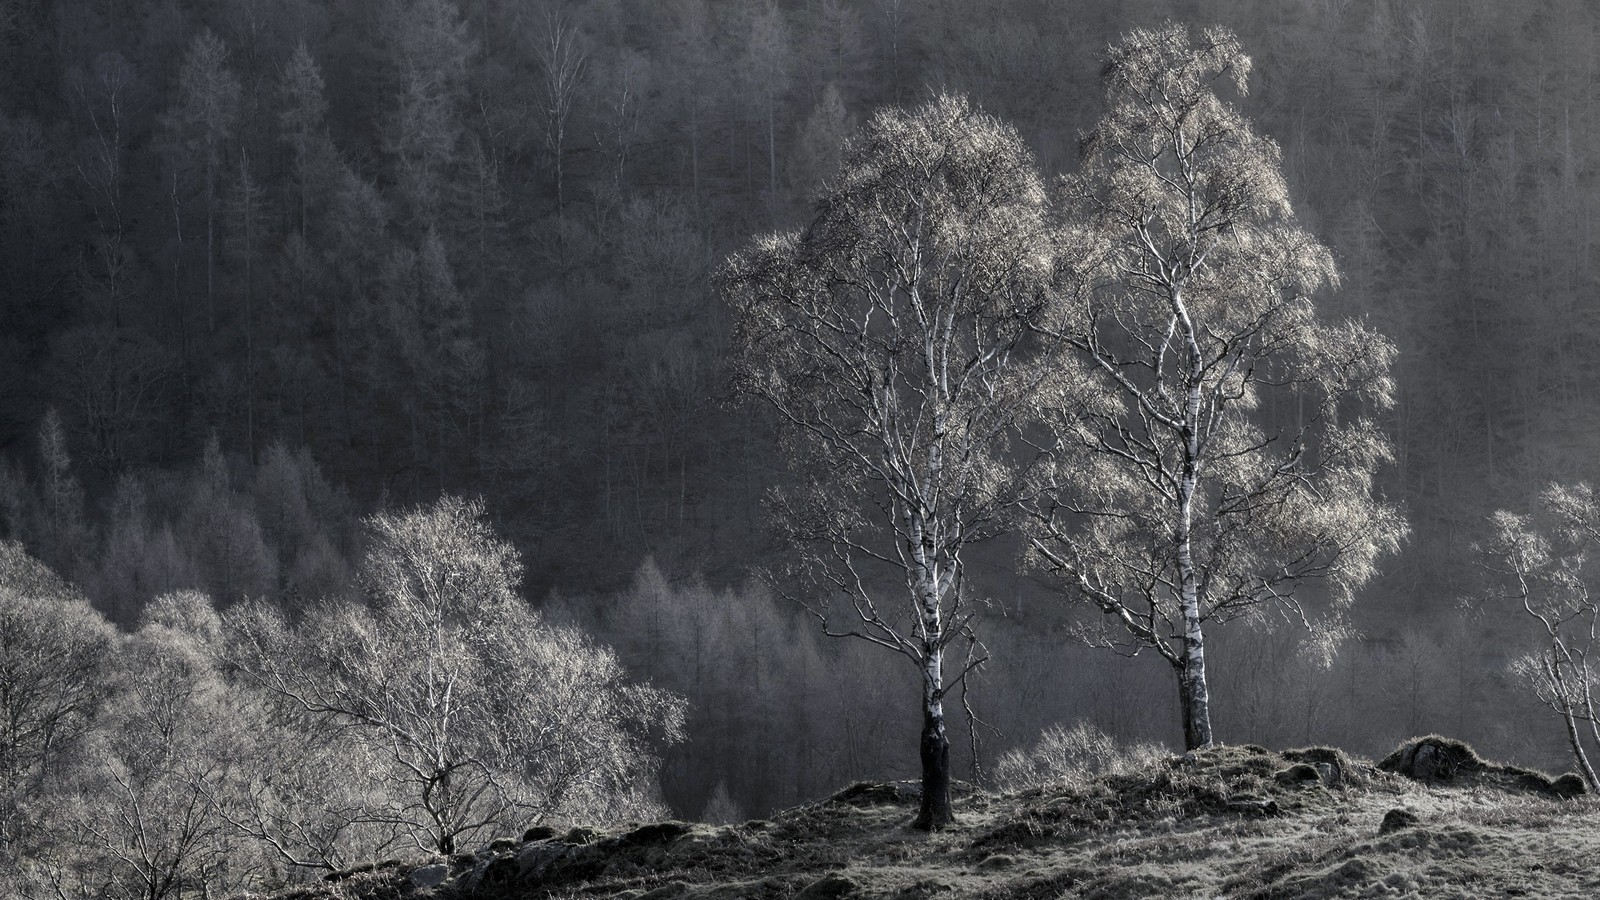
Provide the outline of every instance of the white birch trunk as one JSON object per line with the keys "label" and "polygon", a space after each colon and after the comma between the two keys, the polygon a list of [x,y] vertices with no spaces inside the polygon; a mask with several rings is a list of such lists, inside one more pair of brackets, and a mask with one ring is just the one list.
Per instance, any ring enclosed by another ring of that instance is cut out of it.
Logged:
{"label": "white birch trunk", "polygon": [[1192,551],[1193,504],[1198,485],[1200,458],[1200,420],[1202,405],[1202,357],[1193,325],[1179,290],[1174,292],[1172,301],[1187,341],[1188,365],[1183,427],[1183,466],[1179,491],[1179,520],[1176,531],[1177,563],[1180,582],[1180,605],[1184,623],[1183,651],[1178,672],[1186,749],[1208,747],[1213,743],[1206,672],[1198,577]]}
{"label": "white birch trunk", "polygon": [[928,830],[938,829],[954,821],[950,798],[949,743],[942,704],[943,692],[943,642],[938,575],[930,565],[921,570],[925,581],[923,587],[923,702],[924,720],[920,743],[920,756],[922,767],[922,804],[914,826]]}

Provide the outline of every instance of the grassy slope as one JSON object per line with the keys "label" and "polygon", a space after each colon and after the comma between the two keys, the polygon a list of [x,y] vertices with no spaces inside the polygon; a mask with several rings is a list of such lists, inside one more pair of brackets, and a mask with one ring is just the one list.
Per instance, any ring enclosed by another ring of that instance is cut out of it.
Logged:
{"label": "grassy slope", "polygon": [[[980,793],[959,799],[957,826],[930,836],[905,827],[916,808],[910,791],[886,785],[862,786],[763,821],[727,827],[672,823],[601,833],[585,831],[515,844],[448,864],[449,878],[437,890],[413,887],[414,864],[366,874],[330,886],[280,897],[688,898],[801,897],[1103,898],[1600,897],[1600,806],[1591,798],[1559,799],[1546,778],[1461,756],[1426,785],[1327,750],[1275,753],[1252,747],[1229,747],[1159,764],[1153,771],[999,795]],[[1409,810],[1416,822],[1380,835],[1380,824],[1393,809]]]}

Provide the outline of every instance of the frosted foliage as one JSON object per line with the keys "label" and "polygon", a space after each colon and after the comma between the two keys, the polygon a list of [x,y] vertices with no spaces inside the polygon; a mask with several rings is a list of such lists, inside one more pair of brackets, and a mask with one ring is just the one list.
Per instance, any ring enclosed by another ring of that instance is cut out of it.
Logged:
{"label": "frosted foliage", "polygon": [[609,821],[665,814],[657,796],[657,746],[681,739],[684,712],[681,699],[645,685],[629,683],[615,655],[574,629],[550,626],[518,596],[522,566],[514,550],[490,531],[480,504],[446,496],[431,507],[370,518],[371,548],[360,574],[373,603],[335,602],[295,627],[270,607],[249,607],[234,618],[235,655],[250,678],[276,696],[285,708],[343,728],[340,732],[356,751],[371,758],[366,819],[389,823],[405,841],[440,853],[538,821]]}
{"label": "frosted foliage", "polygon": [[[15,851],[22,864],[16,873],[0,872],[6,896],[179,897],[220,885],[223,871],[247,872],[253,863],[249,852],[232,844],[216,802],[240,746],[249,742],[211,652],[218,622],[207,597],[190,592],[157,599],[134,634],[116,634],[97,616],[73,615],[78,653],[94,656],[74,663],[61,642],[41,659],[74,685],[79,714],[89,727],[74,729],[70,718],[54,722],[56,748],[38,779],[6,780],[20,789],[25,829],[8,835],[0,828],[0,850]],[[30,598],[64,611],[82,600],[47,595]],[[0,672],[17,670],[0,660]],[[0,609],[11,606],[0,596]]]}
{"label": "frosted foliage", "polygon": [[[933,579],[942,603],[958,603],[957,557],[962,544],[993,532],[1014,485],[1014,469],[1003,463],[1020,406],[1042,380],[1042,368],[1022,358],[1029,320],[1043,308],[1048,267],[1044,189],[1015,130],[948,95],[915,110],[881,110],[847,143],[841,172],[817,197],[817,217],[806,231],[763,236],[731,259],[722,278],[736,309],[735,387],[770,404],[789,426],[786,435],[797,468],[826,474],[777,499],[781,523],[811,565],[798,567],[826,594],[845,595],[859,606],[871,605],[856,565],[876,561],[903,572],[913,603],[922,604]],[[901,641],[875,625],[872,635],[901,650]],[[923,542],[932,555],[912,559]],[[872,609],[864,616],[884,623]]]}
{"label": "frosted foliage", "polygon": [[115,632],[84,598],[14,542],[0,540],[0,846],[13,839],[18,806],[64,750],[68,748],[91,726],[95,710],[107,689],[104,677]]}
{"label": "frosted foliage", "polygon": [[732,798],[724,781],[719,781],[700,815],[700,821],[714,825],[730,825],[739,823],[746,818],[741,808]]}
{"label": "frosted foliage", "polygon": [[[1314,294],[1338,282],[1330,251],[1294,220],[1275,143],[1257,134],[1218,89],[1244,94],[1251,62],[1228,31],[1209,28],[1194,42],[1185,27],[1133,31],[1111,50],[1106,71],[1107,113],[1083,144],[1083,169],[1062,183],[1069,225],[1061,234],[1063,302],[1048,327],[1077,351],[1078,368],[1062,368],[1059,383],[1044,397],[1043,414],[1061,440],[1053,462],[1052,489],[1037,509],[1033,546],[1042,565],[1060,576],[1068,591],[1120,620],[1130,647],[1151,647],[1179,666],[1185,623],[1180,607],[1187,582],[1195,593],[1200,623],[1275,609],[1312,625],[1298,595],[1301,585],[1316,580],[1338,606],[1374,576],[1379,558],[1396,550],[1407,529],[1400,511],[1374,491],[1373,472],[1391,460],[1391,445],[1375,418],[1394,405],[1393,344],[1360,321],[1325,321],[1315,312]],[[1338,633],[1336,620],[1317,626],[1323,636]]]}
{"label": "frosted foliage", "polygon": [[[914,110],[882,109],[846,144],[840,173],[819,191],[814,222],[803,232],[760,237],[729,260],[721,279],[736,314],[731,357],[735,392],[764,401],[782,421],[797,489],[774,497],[777,519],[793,550],[780,583],[807,603],[831,633],[854,635],[906,656],[922,674],[924,794],[918,827],[937,827],[948,821],[948,744],[944,727],[944,649],[957,639],[975,642],[961,556],[965,546],[1005,530],[1023,478],[1011,455],[1023,410],[1049,369],[1031,349],[1032,325],[1044,312],[1050,263],[1045,192],[1030,155],[1015,130],[955,97],[941,96]],[[896,580],[905,586],[891,612]]]}
{"label": "frosted foliage", "polygon": [[1589,484],[1550,484],[1540,495],[1537,507],[1526,515],[1500,509],[1490,517],[1487,537],[1476,545],[1481,566],[1491,575],[1488,601],[1535,624],[1539,649],[1516,656],[1507,669],[1540,703],[1560,716],[1576,767],[1594,791],[1600,784],[1589,755],[1600,746],[1600,715],[1593,695],[1600,677],[1592,662],[1600,619],[1600,607],[1589,589],[1593,578],[1586,570],[1589,554],[1600,539],[1600,512]]}

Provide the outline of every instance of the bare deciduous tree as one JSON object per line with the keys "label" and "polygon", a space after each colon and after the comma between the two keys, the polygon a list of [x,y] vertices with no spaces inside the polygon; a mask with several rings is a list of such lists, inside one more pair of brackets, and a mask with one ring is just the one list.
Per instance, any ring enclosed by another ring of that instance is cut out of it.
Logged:
{"label": "bare deciduous tree", "polygon": [[882,110],[850,141],[840,177],[820,190],[814,224],[803,231],[763,236],[731,258],[721,278],[737,315],[734,342],[735,391],[769,405],[784,424],[797,483],[775,495],[777,518],[794,552],[784,582],[821,620],[830,634],[852,635],[904,656],[918,668],[921,682],[923,800],[916,825],[932,829],[950,822],[948,741],[943,703],[947,691],[983,656],[970,654],[957,678],[946,680],[945,655],[952,642],[973,639],[974,606],[962,560],[967,546],[1000,533],[1016,495],[1017,471],[1006,459],[1020,412],[1043,372],[1029,325],[1047,303],[1046,198],[1031,156],[1013,129],[958,98],[944,96],[912,111]]}
{"label": "bare deciduous tree", "polygon": [[536,103],[545,123],[544,141],[553,158],[558,218],[564,216],[564,159],[569,121],[585,71],[586,57],[581,47],[578,29],[555,11],[546,14],[544,33],[533,51],[544,73]]}
{"label": "bare deciduous tree", "polygon": [[51,888],[42,895],[155,900],[222,893],[238,886],[252,867],[250,854],[233,843],[226,823],[210,799],[231,764],[238,763],[233,736],[239,726],[227,684],[221,679],[208,643],[217,635],[217,618],[208,598],[193,591],[157,598],[146,611],[137,632],[115,639],[113,661],[103,675],[107,697],[81,752],[53,771],[44,798],[48,813],[29,853],[32,882]]}
{"label": "bare deciduous tree", "polygon": [[372,546],[361,573],[373,605],[336,602],[292,628],[278,611],[256,604],[234,617],[234,655],[244,675],[293,709],[344,727],[356,750],[377,762],[363,823],[391,826],[420,848],[449,854],[464,841],[520,820],[617,819],[655,815],[656,744],[680,739],[684,711],[679,698],[645,685],[628,684],[616,657],[574,630],[548,626],[517,594],[522,568],[515,551],[483,522],[483,504],[446,496],[431,507],[369,519]]}
{"label": "bare deciduous tree", "polygon": [[1600,600],[1592,595],[1585,570],[1589,550],[1600,537],[1600,509],[1589,484],[1570,486],[1551,484],[1541,493],[1537,514],[1527,516],[1499,510],[1490,518],[1491,536],[1476,546],[1482,565],[1496,578],[1499,599],[1514,601],[1538,624],[1549,647],[1517,658],[1510,667],[1544,705],[1561,716],[1572,757],[1591,792],[1600,790],[1600,784],[1585,745],[1585,735],[1600,747],[1600,721],[1594,696],[1597,674],[1591,662],[1600,623]]}
{"label": "bare deciduous tree", "polygon": [[1133,31],[1111,49],[1104,73],[1108,111],[1085,141],[1082,171],[1065,182],[1069,220],[1061,239],[1072,261],[1062,267],[1064,302],[1047,330],[1076,351],[1053,391],[1041,395],[1041,409],[1055,435],[1052,486],[1034,507],[1031,550],[1068,594],[1111,617],[1107,643],[1156,651],[1177,673],[1187,747],[1213,743],[1205,665],[1204,625],[1275,609],[1306,620],[1297,590],[1310,579],[1326,584],[1340,603],[1374,575],[1376,559],[1395,548],[1407,529],[1398,510],[1375,495],[1371,475],[1390,458],[1390,442],[1366,412],[1391,407],[1393,344],[1358,321],[1319,321],[1311,296],[1336,276],[1330,252],[1295,221],[1279,164],[1279,150],[1215,92],[1221,84],[1243,93],[1251,62],[1228,31],[1210,28],[1192,45],[1186,27]]}
{"label": "bare deciduous tree", "polygon": [[14,542],[0,540],[0,851],[10,853],[21,836],[24,808],[39,792],[39,779],[57,764],[59,755],[86,733],[108,688],[105,672],[114,631],[83,597]]}

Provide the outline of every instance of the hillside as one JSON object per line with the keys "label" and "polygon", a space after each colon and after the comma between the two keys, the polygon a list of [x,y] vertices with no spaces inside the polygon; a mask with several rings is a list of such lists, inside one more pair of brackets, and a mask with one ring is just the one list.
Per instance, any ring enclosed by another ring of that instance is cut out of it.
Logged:
{"label": "hillside", "polygon": [[1574,775],[1557,778],[1484,761],[1460,742],[1431,736],[1409,742],[1377,765],[1327,748],[1275,752],[1247,745],[1170,758],[1140,772],[1005,794],[971,792],[958,802],[958,825],[930,836],[905,827],[914,812],[914,790],[897,784],[857,784],[823,801],[731,827],[665,822],[600,831],[580,827],[559,835],[544,829],[448,860],[387,863],[367,872],[342,873],[330,884],[275,895],[275,900],[480,897],[487,898],[877,898],[1238,897],[1242,898],[1429,897],[1575,897],[1600,895],[1600,837],[1593,825],[1597,805]]}

